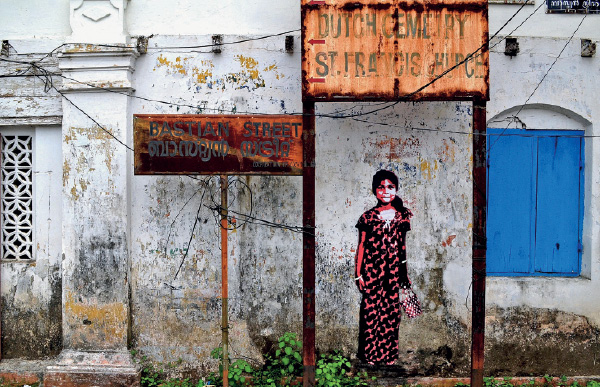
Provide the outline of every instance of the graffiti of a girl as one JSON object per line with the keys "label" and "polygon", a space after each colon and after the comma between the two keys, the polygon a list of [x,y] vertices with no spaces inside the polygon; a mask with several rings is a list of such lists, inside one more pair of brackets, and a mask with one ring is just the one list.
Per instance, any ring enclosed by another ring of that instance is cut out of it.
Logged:
{"label": "graffiti of a girl", "polygon": [[[373,176],[372,189],[378,201],[376,206],[362,214],[356,225],[359,232],[359,240],[355,263],[356,283],[362,295],[360,316],[358,357],[369,364],[392,365],[398,358],[398,334],[400,319],[400,308],[403,307],[409,317],[415,317],[421,314],[420,304],[411,289],[411,283],[407,274],[405,239],[410,227],[411,211],[404,206],[402,200],[397,196],[398,178],[392,171],[380,170]],[[403,294],[402,300],[400,296],[401,290]]]}

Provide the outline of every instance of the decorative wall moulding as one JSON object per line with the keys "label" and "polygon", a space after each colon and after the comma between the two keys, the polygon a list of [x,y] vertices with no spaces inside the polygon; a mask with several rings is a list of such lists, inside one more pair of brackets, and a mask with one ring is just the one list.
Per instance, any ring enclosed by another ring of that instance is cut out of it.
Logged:
{"label": "decorative wall moulding", "polygon": [[125,12],[129,0],[70,0],[70,21],[72,33],[66,40],[70,43],[92,43],[99,44],[104,43],[108,44],[117,43],[128,43],[129,41],[125,20]]}
{"label": "decorative wall moulding", "polygon": [[135,69],[135,61],[139,57],[139,53],[134,45],[122,45],[109,47],[91,44],[67,44],[59,55],[59,68],[67,78],[63,82],[61,92],[94,92],[101,88],[126,92],[132,91],[132,74]]}

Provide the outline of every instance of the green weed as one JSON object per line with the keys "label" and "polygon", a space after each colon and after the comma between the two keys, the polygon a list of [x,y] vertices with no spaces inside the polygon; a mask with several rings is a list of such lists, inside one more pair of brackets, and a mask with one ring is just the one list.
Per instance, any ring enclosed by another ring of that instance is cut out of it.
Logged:
{"label": "green weed", "polygon": [[[263,387],[295,386],[300,385],[299,378],[303,375],[302,351],[302,343],[297,337],[295,333],[288,332],[279,338],[275,347],[271,352],[264,355],[265,363],[255,368],[246,361],[242,359],[229,360],[228,375],[229,387],[244,387],[248,386]],[[367,373],[351,374],[351,363],[339,352],[321,355],[316,365],[316,387],[358,387],[367,386],[368,377]],[[223,349],[219,347],[211,351],[211,357],[219,362],[218,372],[211,372],[206,378],[195,383],[187,379],[165,378],[166,373],[163,367],[153,365],[144,355],[137,361],[142,366],[141,387],[192,387],[223,386]],[[132,356],[137,357],[137,352],[132,351]],[[172,367],[173,363],[166,365],[166,368]]]}

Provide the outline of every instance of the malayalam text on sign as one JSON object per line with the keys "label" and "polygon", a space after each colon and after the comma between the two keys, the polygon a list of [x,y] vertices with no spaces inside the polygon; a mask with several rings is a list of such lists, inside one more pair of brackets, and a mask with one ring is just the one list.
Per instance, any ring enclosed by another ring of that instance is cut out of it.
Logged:
{"label": "malayalam text on sign", "polygon": [[302,175],[302,117],[285,115],[252,116],[248,115],[134,115],[135,174],[259,174]]}

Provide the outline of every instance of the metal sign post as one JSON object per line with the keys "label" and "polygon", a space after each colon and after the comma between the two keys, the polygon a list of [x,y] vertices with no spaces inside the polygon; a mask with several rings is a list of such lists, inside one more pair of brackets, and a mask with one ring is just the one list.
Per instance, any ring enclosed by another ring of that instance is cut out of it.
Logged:
{"label": "metal sign post", "polygon": [[[420,0],[410,3],[400,0],[301,0],[302,24],[302,91],[305,132],[314,133],[314,102],[426,100],[445,101],[473,101],[473,257],[472,270],[473,292],[472,339],[472,387],[481,387],[483,382],[485,303],[485,268],[486,246],[485,232],[486,188],[486,148],[485,139],[486,125],[485,102],[489,97],[488,3],[484,0],[442,0],[434,2]],[[314,259],[314,240],[305,235],[304,254],[304,340],[305,387],[314,385],[314,308]],[[304,219],[305,228],[314,224],[314,198],[314,184],[313,169],[305,169],[303,180],[305,207]],[[314,138],[305,137],[305,160],[313,160]]]}
{"label": "metal sign post", "polygon": [[315,228],[315,110],[315,102],[303,102],[303,178],[303,253],[303,362],[304,366],[303,379],[303,387],[311,387],[315,385],[315,368],[316,364],[315,353]]}
{"label": "metal sign post", "polygon": [[473,214],[472,243],[472,337],[471,360],[471,387],[483,387],[484,349],[485,304],[486,270],[486,252],[487,248],[486,233],[486,204],[487,200],[486,183],[486,102],[482,100],[473,100],[473,134],[472,138],[473,152]]}
{"label": "metal sign post", "polygon": [[[304,206],[305,247],[304,260],[308,272],[312,261],[312,280],[305,279],[305,289],[312,289],[312,293],[306,293],[304,298],[311,323],[305,324],[305,339],[310,338],[312,345],[305,345],[305,353],[312,353],[312,378],[314,386],[314,187],[314,115],[311,122],[298,116],[284,115],[147,115],[134,115],[134,174],[139,175],[186,175],[191,174],[220,175],[221,202],[220,206],[222,290],[222,362],[224,387],[228,387],[229,350],[228,345],[229,328],[228,321],[228,175],[303,175],[303,162],[310,160],[309,177],[305,177]],[[303,142],[305,138],[312,144],[308,153],[303,152]],[[310,126],[312,130],[305,136],[302,125]]]}
{"label": "metal sign post", "polygon": [[221,200],[221,257],[222,279],[222,328],[223,358],[223,387],[228,387],[228,369],[229,365],[228,348],[228,290],[228,222],[227,218],[228,212],[227,204],[228,178],[226,175],[221,175],[220,178]]}

